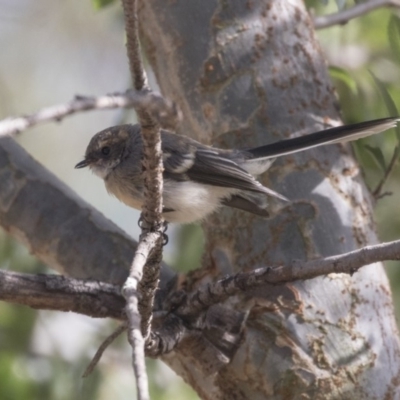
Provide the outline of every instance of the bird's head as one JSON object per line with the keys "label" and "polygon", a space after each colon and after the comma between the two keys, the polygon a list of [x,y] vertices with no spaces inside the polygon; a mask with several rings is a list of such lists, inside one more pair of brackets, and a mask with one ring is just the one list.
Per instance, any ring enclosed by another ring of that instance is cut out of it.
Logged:
{"label": "bird's head", "polygon": [[83,161],[76,164],[75,168],[83,168],[88,166],[94,173],[103,179],[107,178],[108,174],[122,161],[129,145],[134,126],[130,125],[122,125],[105,129],[93,136],[87,147]]}

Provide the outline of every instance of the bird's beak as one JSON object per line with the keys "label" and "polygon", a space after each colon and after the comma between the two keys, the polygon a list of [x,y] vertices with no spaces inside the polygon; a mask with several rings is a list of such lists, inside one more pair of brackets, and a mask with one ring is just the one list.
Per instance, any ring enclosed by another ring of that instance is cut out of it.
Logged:
{"label": "bird's beak", "polygon": [[85,159],[74,166],[76,167],[74,168],[78,169],[82,168],[87,167],[90,163],[88,159]]}

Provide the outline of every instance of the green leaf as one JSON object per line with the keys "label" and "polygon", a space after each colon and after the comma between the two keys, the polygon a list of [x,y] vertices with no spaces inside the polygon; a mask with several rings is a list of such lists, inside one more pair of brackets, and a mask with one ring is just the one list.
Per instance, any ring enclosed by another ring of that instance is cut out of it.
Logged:
{"label": "green leaf", "polygon": [[345,69],[338,67],[334,66],[330,66],[329,68],[329,72],[332,78],[335,78],[341,81],[345,84],[346,84],[353,94],[357,94],[357,84],[356,82],[350,74]]}
{"label": "green leaf", "polygon": [[389,21],[387,30],[388,32],[388,37],[392,52],[400,61],[400,20],[397,16],[393,15],[392,15]]}
{"label": "green leaf", "polygon": [[[370,71],[369,71],[373,78],[380,92],[390,116],[397,116],[399,115],[398,110],[396,106],[385,85]],[[395,128],[397,139],[398,139],[398,143],[400,143],[400,127],[399,125]]]}
{"label": "green leaf", "polygon": [[97,10],[101,9],[109,5],[115,1],[116,0],[92,0],[93,7]]}
{"label": "green leaf", "polygon": [[380,148],[369,146],[371,145],[364,145],[365,149],[371,154],[373,159],[378,167],[380,167],[384,173],[386,170],[386,165],[384,157],[382,152]]}

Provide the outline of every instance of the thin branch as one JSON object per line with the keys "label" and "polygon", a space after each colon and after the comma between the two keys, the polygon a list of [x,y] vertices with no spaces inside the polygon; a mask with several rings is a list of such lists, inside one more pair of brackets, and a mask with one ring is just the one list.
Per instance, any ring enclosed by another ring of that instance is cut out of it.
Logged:
{"label": "thin branch", "polygon": [[376,9],[384,7],[400,7],[400,0],[371,0],[365,2],[359,3],[349,9],[325,16],[314,17],[314,25],[315,29],[322,29],[336,25],[345,24],[352,19],[353,19],[368,13]]}
{"label": "thin branch", "polygon": [[35,309],[41,309],[62,311],[67,312],[71,311],[96,318],[103,318],[108,317],[125,320],[123,309],[125,305],[125,300],[120,294],[120,287],[111,284],[94,281],[85,281],[57,275],[50,275],[40,274],[38,275],[26,274],[0,270],[0,299],[15,304],[26,305]]}
{"label": "thin branch", "polygon": [[127,325],[128,324],[124,323],[118,327],[114,332],[107,337],[99,347],[91,361],[86,369],[82,375],[82,378],[85,378],[89,376],[92,372],[100,360],[104,352],[118,336],[119,336],[127,329]]}
{"label": "thin branch", "polygon": [[163,167],[162,160],[161,139],[158,127],[150,127],[142,125],[143,151],[144,186],[144,197],[146,201],[144,202],[142,216],[142,228],[144,235],[151,233],[153,238],[152,251],[147,261],[139,287],[141,295],[139,305],[139,309],[142,320],[141,326],[142,332],[145,338],[149,337],[155,293],[158,287],[164,237],[164,232],[165,228],[162,216],[162,211],[163,205],[162,198],[163,182],[162,175]]}
{"label": "thin branch", "polygon": [[366,265],[381,261],[394,260],[400,260],[400,240],[369,246],[343,254],[315,260],[305,261],[295,261],[290,265],[260,268],[250,272],[242,272],[217,281],[200,286],[197,290],[187,296],[175,311],[178,316],[187,316],[198,315],[201,311],[206,309],[215,304],[223,303],[229,297],[245,292],[250,289],[267,284],[282,284],[298,280],[305,280],[327,275],[331,273],[342,273],[353,274],[360,268]]}
{"label": "thin branch", "polygon": [[140,91],[130,90],[125,93],[117,93],[97,97],[83,96],[77,96],[69,102],[45,108],[33,114],[12,118],[6,118],[0,122],[0,137],[10,135],[17,134],[29,128],[45,122],[59,122],[66,117],[81,112],[95,110],[122,108],[133,108],[145,109],[154,118],[159,122],[161,126],[167,129],[174,129],[178,121],[181,117],[179,111],[173,103],[164,99],[160,94],[148,91]]}
{"label": "thin branch", "polygon": [[[400,260],[400,240],[369,246],[343,254],[310,261],[297,261],[285,266],[267,267],[226,277],[216,282],[203,285],[191,293],[184,296],[177,295],[180,301],[164,303],[165,312],[158,312],[157,329],[151,333],[146,343],[146,354],[154,358],[171,351],[189,334],[192,326],[199,333],[204,311],[216,304],[222,303],[230,297],[267,284],[279,285],[298,280],[304,280],[335,273],[353,274],[362,266],[377,262],[391,260]],[[108,317],[124,319],[124,301],[117,293],[118,287],[108,284],[90,281],[85,281],[53,275],[35,275],[23,274],[0,270],[0,300],[26,305],[35,308],[75,312],[94,317]],[[130,290],[137,291],[135,286],[140,278],[140,272],[151,251],[151,247],[145,241],[141,243],[134,261],[134,269],[138,274]],[[134,321],[136,328],[133,339],[139,343],[134,348],[143,349],[143,338],[140,334],[140,321]],[[68,303],[68,308],[60,299],[64,297]],[[155,238],[148,238],[149,244]]]}
{"label": "thin branch", "polygon": [[137,383],[137,391],[138,399],[143,400],[149,399],[148,388],[148,381],[145,364],[144,339],[141,332],[141,317],[138,308],[138,284],[142,277],[144,267],[152,249],[152,238],[149,238],[149,244],[147,238],[142,235],[135,254],[133,260],[129,276],[123,286],[122,293],[126,300],[127,304],[125,309],[128,319],[128,339],[132,349],[132,363]]}
{"label": "thin branch", "polygon": [[[140,295],[139,310],[141,317],[141,330],[145,338],[149,337],[155,292],[158,286],[160,266],[162,259],[162,248],[164,228],[162,216],[162,196],[163,184],[162,173],[163,169],[160,130],[159,124],[148,114],[147,110],[137,109],[140,124],[143,143],[143,153],[142,157],[144,188],[144,201],[141,219],[142,237],[149,239],[149,233],[157,233],[151,236],[154,240],[151,246],[149,257],[146,261],[139,289]],[[147,87],[147,80],[141,59],[140,46],[138,35],[137,1],[123,1],[127,35],[127,48],[132,78],[136,89],[140,90]]]}
{"label": "thin branch", "polygon": [[386,182],[388,178],[393,170],[397,160],[398,160],[400,152],[400,147],[396,145],[395,151],[394,149],[393,155],[389,164],[385,171],[384,175],[373,192],[372,193],[373,197],[377,200],[385,196],[387,194],[385,193],[381,193],[383,186]]}
{"label": "thin branch", "polygon": [[[145,363],[144,348],[144,338],[149,338],[155,292],[158,286],[162,256],[163,228],[162,209],[162,192],[163,188],[162,171],[163,172],[160,130],[160,126],[144,108],[136,108],[140,125],[143,144],[143,153],[142,158],[144,186],[144,202],[142,216],[142,231],[139,244],[132,263],[129,276],[123,287],[123,294],[127,302],[126,310],[129,322],[128,339],[132,347],[132,361],[137,383],[138,400],[149,400],[148,383]],[[148,90],[146,75],[141,58],[136,0],[122,0],[127,40],[126,44],[132,80],[136,90]],[[141,299],[138,304],[139,294]],[[140,286],[137,285],[142,281]]]}
{"label": "thin branch", "polygon": [[[182,340],[186,336],[188,332],[181,319],[170,313],[164,317],[165,312],[160,314],[163,314],[162,323],[160,330],[151,333],[148,340],[146,341],[145,352],[147,356],[155,358],[168,353],[174,349]],[[82,379],[88,377],[93,371],[99,362],[106,349],[111,345],[113,341],[125,331],[127,330],[128,326],[126,322],[124,322],[111,334],[104,340],[97,350],[91,361],[82,375]]]}
{"label": "thin branch", "polygon": [[139,91],[148,88],[148,82],[145,70],[142,63],[140,43],[139,38],[139,32],[137,12],[137,0],[122,0],[123,12],[124,10],[125,27],[127,38],[126,44],[132,80],[134,84],[134,88]]}
{"label": "thin branch", "polygon": [[[160,130],[160,125],[148,112],[145,108],[140,107],[136,109],[141,127],[141,132],[143,143],[143,153],[142,157],[144,188],[144,202],[142,216],[142,232],[137,250],[132,263],[129,276],[123,287],[123,294],[127,302],[126,310],[129,323],[128,338],[132,347],[133,365],[137,382],[138,400],[149,398],[147,376],[144,357],[144,338],[149,338],[155,293],[158,287],[162,257],[163,232],[162,205],[162,194],[163,186],[162,173],[163,169]],[[132,79],[135,90],[148,90],[147,78],[141,57],[136,0],[122,0],[127,41],[126,45]],[[137,301],[140,294],[140,302]]]}
{"label": "thin branch", "polygon": [[[295,261],[289,265],[266,267],[247,272],[242,272],[201,286],[186,297],[179,296],[180,307],[172,311],[178,316],[193,315],[217,303],[221,303],[230,297],[265,284],[282,284],[298,280],[305,280],[327,275],[331,273],[342,273],[353,274],[362,267],[373,263],[391,260],[400,260],[400,240],[373,245],[342,254],[309,261]],[[112,317],[110,318],[124,319],[123,309],[125,304],[123,299],[120,295],[118,286],[100,282],[75,279],[57,275],[41,275],[26,274],[0,270],[0,300],[23,305],[38,309],[45,309],[78,313],[97,318]],[[138,273],[135,283],[140,279],[140,270],[148,258],[151,251],[151,244],[154,239],[155,233],[150,233],[140,244],[135,256],[133,270]],[[170,313],[172,308],[168,305],[164,308]]]}

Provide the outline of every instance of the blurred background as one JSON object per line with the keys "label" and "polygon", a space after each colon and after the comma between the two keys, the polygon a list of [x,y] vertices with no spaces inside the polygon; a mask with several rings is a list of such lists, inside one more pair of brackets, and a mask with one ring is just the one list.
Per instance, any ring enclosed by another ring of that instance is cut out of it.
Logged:
{"label": "blurred background", "polygon": [[[119,1],[100,9],[95,2],[77,0],[0,0],[0,118],[31,113],[44,107],[69,101],[76,95],[99,95],[127,89],[130,81],[124,43],[123,21]],[[116,326],[113,321],[99,321],[78,315],[36,311],[2,302],[0,306],[0,400],[112,399],[117,400],[131,399],[136,390],[130,363],[130,352],[122,337],[107,350],[95,372],[83,381],[80,377],[99,344]],[[344,120],[347,124],[391,115],[370,72],[392,97],[395,104],[400,104],[400,26],[393,10],[381,9],[341,26],[318,31],[318,36],[325,53],[338,93]],[[86,170],[74,170],[74,165],[81,160],[88,142],[94,133],[108,126],[135,121],[133,110],[113,110],[82,113],[67,118],[60,123],[43,124],[20,135],[17,140],[37,159],[81,196],[136,239],[138,235],[137,221],[139,214],[106,194],[103,182]],[[393,132],[356,143],[354,150],[363,168],[367,184],[373,190],[383,175],[382,162],[388,163],[397,144],[397,135]],[[165,253],[165,259],[171,266],[194,269],[200,261],[203,239],[199,226],[169,229],[170,241]],[[397,165],[384,190],[394,194],[378,200],[375,210],[377,229],[382,242],[400,238],[400,219],[396,219],[400,201],[400,188],[398,184],[400,169]],[[197,399],[192,390],[162,362],[148,360],[151,382],[152,399]],[[37,260],[0,228],[0,268],[32,273],[47,272],[48,268]],[[336,12],[339,6],[354,6],[353,1],[305,1],[310,10],[317,15]],[[400,263],[387,263],[387,270],[391,281],[397,313],[400,313]],[[368,145],[382,150],[381,155],[368,149]]]}

